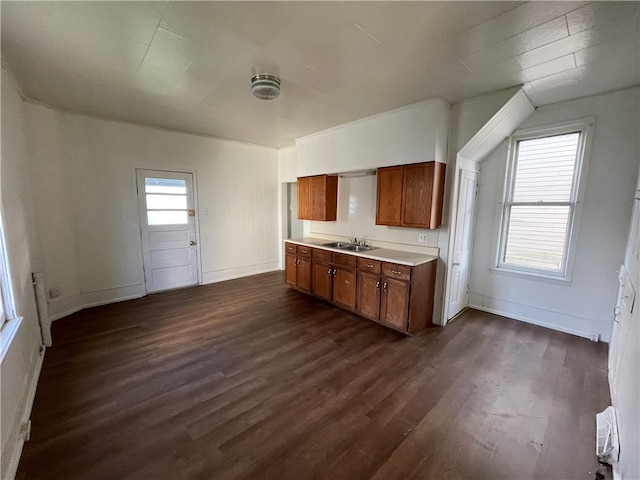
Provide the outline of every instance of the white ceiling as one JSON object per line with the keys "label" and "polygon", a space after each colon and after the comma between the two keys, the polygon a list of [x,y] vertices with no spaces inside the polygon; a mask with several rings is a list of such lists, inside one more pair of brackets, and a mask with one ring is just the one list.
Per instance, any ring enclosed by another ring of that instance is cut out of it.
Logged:
{"label": "white ceiling", "polygon": [[[89,114],[273,146],[292,145],[294,138],[437,95],[452,103],[522,83],[533,104],[539,105],[640,84],[639,2],[126,2],[1,2],[2,56],[26,96],[41,102]],[[282,95],[275,101],[259,101],[252,96],[249,86],[252,72],[276,73],[282,78]]]}

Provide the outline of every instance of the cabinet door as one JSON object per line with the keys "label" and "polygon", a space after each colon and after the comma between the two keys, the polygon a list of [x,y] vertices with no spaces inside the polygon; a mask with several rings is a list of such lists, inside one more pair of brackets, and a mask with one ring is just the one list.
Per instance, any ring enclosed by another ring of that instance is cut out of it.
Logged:
{"label": "cabinet door", "polygon": [[291,285],[295,287],[296,285],[296,270],[297,272],[296,255],[285,254],[285,281]]}
{"label": "cabinet door", "polygon": [[407,331],[409,299],[410,288],[407,282],[400,281],[385,277],[382,277],[383,287],[380,315],[380,322],[402,331]]}
{"label": "cabinet door", "polygon": [[347,309],[354,311],[356,306],[356,273],[355,269],[349,269],[334,265],[334,269],[335,273],[333,281],[333,303]]}
{"label": "cabinet door", "polygon": [[402,226],[422,228],[430,228],[432,198],[433,190],[434,162],[424,163],[404,166],[402,209]]}
{"label": "cabinet door", "polygon": [[391,167],[379,168],[377,172],[377,193],[376,224],[380,225],[401,226],[401,220],[402,197],[403,181],[403,166]]}
{"label": "cabinet door", "polygon": [[337,217],[337,190],[338,176],[318,175],[309,177],[309,189],[310,207],[309,215],[311,220],[328,221],[335,221]]}
{"label": "cabinet door", "polygon": [[315,176],[309,177],[310,218],[312,220],[323,220],[325,209],[325,177],[321,175],[319,176]]}
{"label": "cabinet door", "polygon": [[312,290],[313,294],[328,301],[331,301],[332,287],[332,268],[331,264],[312,261]]}
{"label": "cabinet door", "polygon": [[309,292],[311,291],[311,259],[307,257],[302,257],[298,256],[297,274],[297,282],[296,284],[299,289]]}
{"label": "cabinet door", "polygon": [[310,206],[309,202],[310,198],[309,181],[309,177],[299,177],[297,180],[297,192],[298,214],[298,219],[310,219]]}
{"label": "cabinet door", "polygon": [[381,279],[380,275],[364,272],[358,272],[357,280],[357,313],[372,320],[378,321],[379,317],[380,303],[380,291]]}

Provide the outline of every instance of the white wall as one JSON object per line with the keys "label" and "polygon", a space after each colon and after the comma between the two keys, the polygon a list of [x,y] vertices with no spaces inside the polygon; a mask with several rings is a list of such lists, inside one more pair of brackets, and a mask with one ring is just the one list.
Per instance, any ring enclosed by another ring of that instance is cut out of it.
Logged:
{"label": "white wall", "polygon": [[297,158],[296,173],[297,177],[319,174],[339,173],[395,165],[424,162],[433,160],[446,163],[446,157],[449,111],[449,105],[442,99],[434,98],[362,119],[296,139],[296,150]]}
{"label": "white wall", "polygon": [[49,310],[54,319],[85,306],[141,296],[144,292],[139,224],[134,171],[136,167],[155,169],[196,171],[200,230],[201,261],[203,284],[276,269],[279,265],[278,222],[278,157],[276,149],[76,115],[34,104],[25,104],[29,137],[29,156],[35,201],[45,260],[44,268],[46,288],[60,287],[61,297],[50,301]]}
{"label": "white wall", "polygon": [[23,104],[8,74],[2,69],[1,158],[0,175],[2,211],[17,314],[24,318],[0,366],[1,387],[0,420],[1,436],[0,479],[13,478],[24,440],[19,434],[21,424],[28,419],[42,359],[38,352],[41,341],[31,277],[31,272],[41,269],[31,194],[32,190],[27,169]]}
{"label": "white wall", "polygon": [[608,341],[611,330],[612,314],[616,299],[617,277],[616,271],[622,261],[638,164],[639,98],[636,90],[571,101],[540,108],[520,127],[524,128],[595,115],[596,119],[581,221],[579,229],[572,283],[568,284],[500,273],[490,270],[495,264],[497,234],[507,156],[506,142],[482,163],[470,286],[470,306],[582,336],[588,337],[599,335],[602,340]]}
{"label": "white wall", "polygon": [[287,147],[284,147],[278,150],[278,178],[281,183],[289,183],[297,181],[296,171],[297,165],[296,145],[292,145]]}

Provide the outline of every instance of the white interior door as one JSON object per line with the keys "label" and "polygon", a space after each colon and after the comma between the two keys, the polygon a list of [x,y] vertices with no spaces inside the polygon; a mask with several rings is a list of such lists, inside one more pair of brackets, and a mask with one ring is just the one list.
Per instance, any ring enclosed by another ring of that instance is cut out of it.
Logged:
{"label": "white interior door", "polygon": [[452,256],[450,292],[449,298],[448,319],[452,318],[463,310],[468,304],[468,290],[472,241],[478,173],[470,170],[461,169],[454,238]]}
{"label": "white interior door", "polygon": [[147,293],[193,285],[198,283],[196,232],[196,223],[193,176],[189,173],[143,170],[137,170],[137,182],[145,280]]}

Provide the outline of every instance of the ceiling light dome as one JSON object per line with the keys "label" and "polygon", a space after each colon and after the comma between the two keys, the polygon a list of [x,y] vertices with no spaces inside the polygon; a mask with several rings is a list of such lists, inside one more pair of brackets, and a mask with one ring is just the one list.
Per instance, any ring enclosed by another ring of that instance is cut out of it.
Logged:
{"label": "ceiling light dome", "polygon": [[265,100],[272,100],[278,97],[280,93],[280,80],[277,76],[269,74],[256,74],[251,77],[251,89],[255,97]]}

